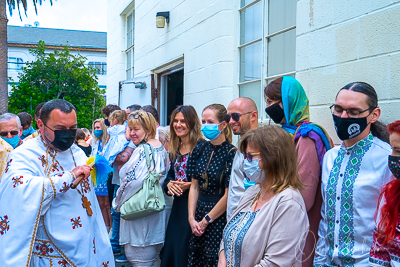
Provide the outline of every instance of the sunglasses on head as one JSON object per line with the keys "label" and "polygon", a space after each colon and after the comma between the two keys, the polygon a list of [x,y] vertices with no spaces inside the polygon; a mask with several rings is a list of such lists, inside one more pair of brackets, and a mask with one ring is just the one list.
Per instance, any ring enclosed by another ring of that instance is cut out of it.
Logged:
{"label": "sunglasses on head", "polygon": [[0,131],[0,136],[4,137],[8,136],[8,132],[9,133],[13,136],[18,135],[18,131],[2,131],[1,133]]}
{"label": "sunglasses on head", "polygon": [[253,158],[253,156],[259,155],[262,153],[258,152],[253,152],[255,153],[248,152],[250,153],[244,153],[244,155],[245,159],[246,159],[250,162],[252,162]]}
{"label": "sunglasses on head", "polygon": [[227,114],[225,116],[225,121],[228,122],[229,122],[231,118],[236,122],[238,122],[239,121],[241,116],[252,113],[252,110],[251,112],[243,113],[242,114],[234,112],[235,113]]}
{"label": "sunglasses on head", "polygon": [[139,113],[134,113],[136,114],[131,114],[129,115],[129,119],[133,118],[134,119],[139,119],[139,118],[143,120],[144,119],[142,115]]}

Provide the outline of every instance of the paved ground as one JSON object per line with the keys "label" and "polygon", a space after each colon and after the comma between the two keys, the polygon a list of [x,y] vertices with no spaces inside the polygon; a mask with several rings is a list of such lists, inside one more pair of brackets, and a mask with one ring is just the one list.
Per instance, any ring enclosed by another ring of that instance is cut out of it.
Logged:
{"label": "paved ground", "polygon": [[[132,265],[131,264],[127,262],[128,263],[119,263],[115,262],[115,266],[118,267],[132,267]],[[115,259],[119,257],[121,256],[116,256]]]}
{"label": "paved ground", "polygon": [[133,266],[129,263],[116,263],[115,266],[118,267],[131,267]]}
{"label": "paved ground", "polygon": [[[131,267],[133,266],[129,263],[128,262],[124,263],[119,263],[115,262],[115,266],[118,267]],[[122,255],[118,255],[114,257],[116,258],[114,259],[116,259]]]}

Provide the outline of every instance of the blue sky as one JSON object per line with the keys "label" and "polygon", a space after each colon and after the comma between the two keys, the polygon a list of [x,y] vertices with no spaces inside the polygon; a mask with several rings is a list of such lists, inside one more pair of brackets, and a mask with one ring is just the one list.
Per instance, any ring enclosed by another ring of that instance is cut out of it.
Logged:
{"label": "blue sky", "polygon": [[[53,6],[51,6],[49,0],[44,0],[41,6],[38,6],[38,15],[36,15],[32,1],[33,0],[27,0],[28,5],[27,18],[23,12],[21,12],[22,22],[16,9],[11,17],[9,13],[7,5],[7,15],[9,20],[8,25],[23,26],[26,24],[34,25],[35,20],[40,23],[39,27],[46,28],[52,28],[78,30],[99,31],[107,31],[107,0],[53,0]],[[21,8],[23,10],[22,5]]]}

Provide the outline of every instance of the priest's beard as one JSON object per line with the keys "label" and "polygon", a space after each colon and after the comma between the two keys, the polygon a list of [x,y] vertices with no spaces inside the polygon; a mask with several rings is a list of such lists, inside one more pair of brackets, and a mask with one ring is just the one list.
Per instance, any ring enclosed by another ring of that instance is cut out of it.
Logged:
{"label": "priest's beard", "polygon": [[[55,147],[51,144],[52,142],[51,140],[50,142],[49,136],[48,138],[46,131],[47,133],[46,127],[44,127],[43,135],[43,139],[46,145],[53,149],[53,150],[60,151],[60,150]],[[54,137],[55,139],[55,136]]]}

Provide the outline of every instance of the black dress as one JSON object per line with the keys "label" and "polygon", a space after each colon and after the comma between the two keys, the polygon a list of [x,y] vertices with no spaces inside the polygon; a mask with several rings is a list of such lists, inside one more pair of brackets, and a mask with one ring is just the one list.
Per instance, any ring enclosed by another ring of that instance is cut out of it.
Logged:
{"label": "black dress", "polygon": [[78,147],[82,149],[87,157],[90,157],[92,150],[92,148],[90,144],[88,147],[86,147],[82,146],[78,144],[77,145]]}
{"label": "black dress", "polygon": [[[197,203],[195,215],[195,219],[199,222],[210,212],[225,193],[225,189],[229,186],[229,181],[232,167],[232,163],[236,152],[236,149],[231,143],[225,142],[217,146],[212,145],[209,141],[204,144],[199,144],[193,151],[189,160],[186,173],[188,177],[198,180],[199,186],[199,197]],[[218,255],[220,244],[223,234],[223,230],[226,224],[226,212],[207,226],[203,235],[199,237],[192,234],[189,244],[189,253],[188,266],[193,266],[204,267],[208,266],[213,267],[218,265]],[[207,167],[211,154],[212,156],[209,166]],[[206,178],[202,173],[206,171]]]}
{"label": "black dress", "polygon": [[[174,196],[173,204],[167,227],[165,241],[163,249],[161,253],[161,267],[183,267],[187,265],[187,260],[189,239],[191,235],[191,228],[188,219],[188,196],[189,190],[187,190],[180,196]],[[180,180],[184,182],[190,182],[191,180],[187,177],[186,172],[187,162],[190,154],[180,155],[179,153],[176,160],[172,162],[166,179],[163,186],[166,194],[168,194],[168,189],[167,184],[173,180]]]}

